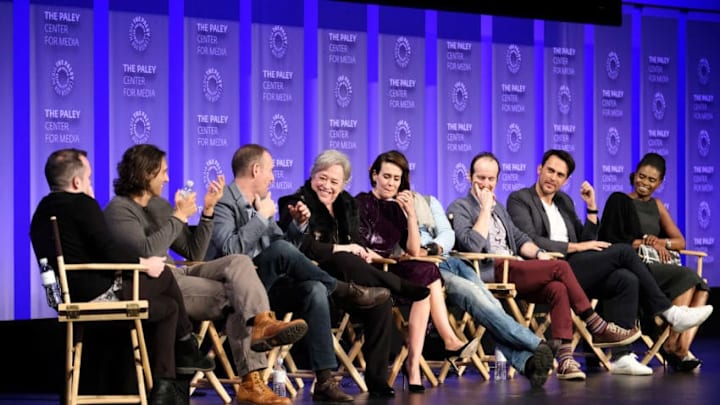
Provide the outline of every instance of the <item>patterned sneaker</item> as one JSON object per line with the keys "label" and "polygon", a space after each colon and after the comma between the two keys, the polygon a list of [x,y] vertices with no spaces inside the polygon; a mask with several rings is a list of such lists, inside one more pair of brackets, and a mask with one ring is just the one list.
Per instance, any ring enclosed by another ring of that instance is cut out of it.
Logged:
{"label": "patterned sneaker", "polygon": [[586,380],[586,375],[580,368],[580,364],[571,358],[562,362],[558,367],[556,372],[558,380],[569,380],[582,381]]}
{"label": "patterned sneaker", "polygon": [[593,335],[593,345],[599,348],[604,348],[628,345],[636,340],[642,335],[638,325],[631,329],[626,329],[619,326],[614,323],[609,322],[605,330],[597,335]]}

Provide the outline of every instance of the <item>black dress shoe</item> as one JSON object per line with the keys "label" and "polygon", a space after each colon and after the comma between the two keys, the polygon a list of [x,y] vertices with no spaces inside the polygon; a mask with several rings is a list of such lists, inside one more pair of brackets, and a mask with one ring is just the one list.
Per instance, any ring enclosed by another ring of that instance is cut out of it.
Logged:
{"label": "black dress shoe", "polygon": [[393,398],[395,395],[395,390],[391,387],[386,384],[385,385],[373,386],[368,386],[369,394],[370,398]]}
{"label": "black dress shoe", "polygon": [[334,378],[330,378],[322,382],[315,385],[314,391],[312,397],[314,401],[341,402],[351,402],[355,399],[343,391],[342,390]]}
{"label": "black dress shoe", "polygon": [[214,360],[206,356],[199,351],[197,340],[193,335],[189,339],[177,341],[175,346],[176,360],[176,372],[179,374],[193,374],[197,371],[211,371],[215,368],[215,364]]}
{"label": "black dress shoe", "polygon": [[366,309],[374,307],[387,301],[390,297],[390,292],[387,288],[381,287],[369,287],[359,286],[350,281],[345,293],[336,297],[348,305],[355,308]]}
{"label": "black dress shoe", "polygon": [[152,389],[149,396],[149,405],[176,405],[176,389],[174,381],[170,379],[156,378]]}

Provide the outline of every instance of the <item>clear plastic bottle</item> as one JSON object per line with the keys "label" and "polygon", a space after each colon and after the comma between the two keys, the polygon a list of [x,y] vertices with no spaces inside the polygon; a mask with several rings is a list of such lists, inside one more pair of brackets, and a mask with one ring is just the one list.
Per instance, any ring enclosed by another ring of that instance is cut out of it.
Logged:
{"label": "clear plastic bottle", "polygon": [[47,303],[49,307],[57,310],[58,306],[62,301],[61,291],[53,268],[48,262],[48,258],[41,258],[39,261],[42,284],[45,290]]}
{"label": "clear plastic bottle", "polygon": [[505,356],[500,350],[496,348],[495,351],[495,371],[494,380],[496,381],[507,380],[507,361]]}
{"label": "clear plastic bottle", "polygon": [[184,186],[180,191],[182,197],[185,198],[191,193],[193,192],[193,190],[194,182],[191,180],[187,180]]}
{"label": "clear plastic bottle", "polygon": [[282,359],[278,358],[273,368],[272,377],[272,385],[273,391],[277,396],[282,397],[286,397],[286,384],[287,374]]}

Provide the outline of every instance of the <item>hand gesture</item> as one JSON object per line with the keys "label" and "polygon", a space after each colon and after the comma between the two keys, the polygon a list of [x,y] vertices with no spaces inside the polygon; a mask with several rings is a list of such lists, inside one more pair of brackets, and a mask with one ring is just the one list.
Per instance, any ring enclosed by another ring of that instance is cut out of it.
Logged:
{"label": "hand gesture", "polygon": [[293,205],[288,205],[288,209],[293,219],[298,226],[302,226],[308,223],[311,213],[309,209],[304,202],[299,200]]}
{"label": "hand gesture", "polygon": [[273,218],[277,211],[275,204],[271,197],[271,192],[269,192],[265,198],[260,197],[257,193],[253,201],[253,206],[257,212],[265,218]]}
{"label": "hand gesture", "polygon": [[220,199],[223,195],[225,184],[225,176],[221,174],[218,175],[216,180],[211,181],[208,187],[208,189],[204,197],[204,202],[203,213],[208,216],[212,216],[213,211],[215,206]]}
{"label": "hand gesture", "polygon": [[481,205],[483,209],[492,209],[495,201],[495,197],[494,193],[487,188],[483,188],[477,183],[473,183],[473,193],[476,197],[478,201]]}
{"label": "hand gesture", "polygon": [[585,181],[581,184],[580,193],[581,199],[583,200],[589,209],[596,209],[597,206],[595,196],[595,191],[591,184],[587,181]]}
{"label": "hand gesture", "polygon": [[192,192],[188,193],[181,190],[178,190],[175,194],[175,210],[174,215],[183,222],[187,222],[188,218],[195,214],[197,211],[196,197],[196,193]]}
{"label": "hand gesture", "polygon": [[401,207],[405,212],[408,218],[415,218],[414,194],[409,190],[404,190],[399,193],[396,197],[396,201]]}
{"label": "hand gesture", "polygon": [[149,277],[155,278],[159,277],[162,272],[165,268],[166,257],[153,256],[148,258],[140,258],[140,264],[148,268],[147,273]]}

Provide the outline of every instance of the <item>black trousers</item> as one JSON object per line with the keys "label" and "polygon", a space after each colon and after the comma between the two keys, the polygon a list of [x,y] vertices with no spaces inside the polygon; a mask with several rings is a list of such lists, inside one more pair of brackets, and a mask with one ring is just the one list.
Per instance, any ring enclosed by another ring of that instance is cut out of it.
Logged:
{"label": "black trousers", "polygon": [[601,251],[588,251],[571,254],[567,259],[573,270],[579,283],[590,297],[601,299],[603,306],[603,312],[607,320],[612,321],[625,328],[633,328],[638,312],[638,305],[650,313],[656,315],[669,308],[673,303],[663,294],[648,267],[638,256],[634,249],[628,244],[617,243]]}

